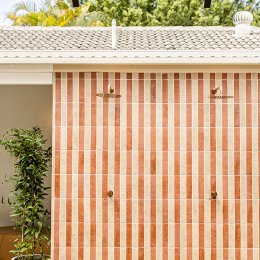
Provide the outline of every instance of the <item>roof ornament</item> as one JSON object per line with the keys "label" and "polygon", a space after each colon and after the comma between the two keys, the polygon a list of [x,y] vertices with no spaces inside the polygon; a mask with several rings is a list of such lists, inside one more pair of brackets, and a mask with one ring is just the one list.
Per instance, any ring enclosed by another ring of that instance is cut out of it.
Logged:
{"label": "roof ornament", "polygon": [[112,49],[116,49],[117,47],[117,30],[116,21],[114,18],[112,21]]}
{"label": "roof ornament", "polygon": [[253,16],[250,12],[246,11],[241,11],[236,13],[235,13],[233,17],[233,22],[235,26],[235,35],[249,35],[251,32],[251,24],[253,21]]}

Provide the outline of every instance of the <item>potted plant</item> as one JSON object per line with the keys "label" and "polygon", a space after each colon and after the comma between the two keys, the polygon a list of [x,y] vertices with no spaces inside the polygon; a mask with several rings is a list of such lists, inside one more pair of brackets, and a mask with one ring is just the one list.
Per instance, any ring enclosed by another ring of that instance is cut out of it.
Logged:
{"label": "potted plant", "polygon": [[45,186],[44,182],[51,160],[51,147],[45,148],[46,141],[39,127],[35,127],[29,130],[19,129],[12,129],[6,133],[0,143],[4,148],[15,160],[14,166],[15,168],[15,173],[11,180],[14,182],[14,190],[13,192],[14,198],[11,204],[11,216],[15,221],[15,227],[21,230],[21,236],[16,239],[14,245],[15,249],[10,251],[16,255],[12,260],[50,259],[50,257],[43,254],[43,248],[49,243],[48,234],[48,228],[46,228],[46,224],[49,218],[50,213],[45,208],[46,191],[50,188]]}

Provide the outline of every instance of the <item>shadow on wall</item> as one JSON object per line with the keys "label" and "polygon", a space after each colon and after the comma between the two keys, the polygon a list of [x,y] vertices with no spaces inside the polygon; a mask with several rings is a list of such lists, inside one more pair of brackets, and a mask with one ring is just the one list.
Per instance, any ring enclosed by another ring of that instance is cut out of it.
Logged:
{"label": "shadow on wall", "polygon": [[[18,86],[0,86],[0,136],[2,136],[5,132],[11,128],[22,128],[27,129],[37,125],[42,129],[46,139],[48,139],[47,146],[51,146],[52,132],[52,86]],[[6,177],[10,177],[14,173],[13,163],[8,154],[1,147],[0,150],[0,227],[13,225],[9,216],[10,208],[7,202],[12,200],[12,194],[10,194],[12,187],[11,183],[7,183],[4,181]],[[47,208],[50,208],[51,198],[50,193],[47,199]],[[47,186],[51,186],[51,171],[47,180]]]}

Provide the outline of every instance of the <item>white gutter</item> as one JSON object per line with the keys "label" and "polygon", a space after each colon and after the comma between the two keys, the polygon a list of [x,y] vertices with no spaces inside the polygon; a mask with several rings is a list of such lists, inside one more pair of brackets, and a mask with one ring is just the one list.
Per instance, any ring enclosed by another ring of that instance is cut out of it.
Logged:
{"label": "white gutter", "polygon": [[114,50],[92,51],[27,51],[21,50],[9,51],[0,51],[0,64],[23,64],[21,63],[30,64],[101,64],[128,64],[126,65],[135,64],[154,64],[163,64],[167,65],[176,64],[241,64],[249,65],[251,64],[260,65],[260,49],[258,50],[243,51],[235,50],[231,50],[225,51],[221,50],[203,51],[170,51],[164,50],[130,51]]}

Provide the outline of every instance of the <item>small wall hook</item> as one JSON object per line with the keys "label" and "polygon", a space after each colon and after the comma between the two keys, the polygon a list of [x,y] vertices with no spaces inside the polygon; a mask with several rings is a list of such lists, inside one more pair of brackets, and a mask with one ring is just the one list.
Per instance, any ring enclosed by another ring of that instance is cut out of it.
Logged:
{"label": "small wall hook", "polygon": [[110,199],[113,195],[113,191],[111,190],[109,190],[104,198],[103,197],[104,200],[108,198],[109,197]]}
{"label": "small wall hook", "polygon": [[217,192],[216,191],[212,191],[211,194],[211,198],[210,196],[209,200],[213,199],[216,199],[217,197]]}

